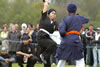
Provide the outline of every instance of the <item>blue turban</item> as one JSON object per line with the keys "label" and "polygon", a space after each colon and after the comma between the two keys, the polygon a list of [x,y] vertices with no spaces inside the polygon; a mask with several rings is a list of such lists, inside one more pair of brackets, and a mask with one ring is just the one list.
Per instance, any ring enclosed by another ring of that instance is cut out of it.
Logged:
{"label": "blue turban", "polygon": [[75,4],[71,3],[67,5],[69,6],[67,8],[68,12],[73,13],[75,13],[77,9],[77,6]]}
{"label": "blue turban", "polygon": [[56,10],[52,8],[48,10],[48,16],[51,12],[55,11],[56,13]]}
{"label": "blue turban", "polygon": [[100,28],[97,28],[95,29],[100,31]]}

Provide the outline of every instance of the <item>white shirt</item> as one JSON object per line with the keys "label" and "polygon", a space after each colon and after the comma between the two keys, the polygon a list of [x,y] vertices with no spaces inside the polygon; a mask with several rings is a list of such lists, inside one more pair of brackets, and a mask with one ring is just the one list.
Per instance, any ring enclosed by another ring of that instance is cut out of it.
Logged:
{"label": "white shirt", "polygon": [[95,36],[95,40],[98,40],[100,36],[100,32],[99,35],[96,31]]}

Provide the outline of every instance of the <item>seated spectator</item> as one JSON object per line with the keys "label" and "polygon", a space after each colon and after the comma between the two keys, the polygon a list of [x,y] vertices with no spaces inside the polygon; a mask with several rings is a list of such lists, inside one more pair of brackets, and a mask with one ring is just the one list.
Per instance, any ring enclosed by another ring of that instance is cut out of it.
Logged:
{"label": "seated spectator", "polygon": [[7,55],[7,50],[4,46],[1,50],[0,59],[0,67],[12,67],[12,62],[16,60],[14,58],[10,58],[12,57],[8,54]]}
{"label": "seated spectator", "polygon": [[23,41],[23,43],[19,45],[16,53],[17,54],[16,59],[20,67],[24,67],[23,66],[24,61],[26,61],[27,65],[26,67],[34,67],[35,64],[38,59],[35,55],[35,51],[34,48],[29,42],[30,37],[28,35],[24,35],[22,39]]}

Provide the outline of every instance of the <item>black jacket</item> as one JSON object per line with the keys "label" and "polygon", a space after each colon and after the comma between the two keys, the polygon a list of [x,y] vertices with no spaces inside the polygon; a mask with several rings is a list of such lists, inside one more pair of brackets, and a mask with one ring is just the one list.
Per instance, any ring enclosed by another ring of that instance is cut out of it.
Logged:
{"label": "black jacket", "polygon": [[87,40],[87,42],[89,45],[94,43],[93,42],[95,38],[95,31],[92,32],[92,36],[91,37],[90,32],[91,31],[87,32],[86,36]]}
{"label": "black jacket", "polygon": [[17,51],[20,51],[24,53],[31,54],[35,55],[35,50],[34,46],[29,43],[30,44],[24,45],[23,43],[18,46]]}

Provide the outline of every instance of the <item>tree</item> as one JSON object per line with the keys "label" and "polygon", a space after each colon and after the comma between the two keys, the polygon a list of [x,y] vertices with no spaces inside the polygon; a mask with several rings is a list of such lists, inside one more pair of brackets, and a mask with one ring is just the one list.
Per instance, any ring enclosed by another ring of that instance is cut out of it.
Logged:
{"label": "tree", "polygon": [[93,0],[89,1],[90,0],[84,0],[85,4],[84,9],[84,11],[87,11],[89,16],[91,17],[91,20],[95,20],[96,18],[96,14],[97,16],[98,11],[100,8],[99,9],[100,4],[99,0],[95,0],[97,1]]}
{"label": "tree", "polygon": [[7,0],[0,0],[0,24],[2,24],[6,23],[5,19],[6,17],[5,16],[7,15],[7,11],[8,7],[7,8],[8,5]]}
{"label": "tree", "polygon": [[[41,11],[41,7],[42,9],[41,5],[43,4],[39,3],[35,3],[33,2],[29,4],[27,4],[25,0],[18,0],[14,1],[14,3],[10,4],[10,8],[9,8],[7,17],[6,21],[9,23],[17,23],[20,24],[25,23],[29,24],[27,23],[36,24],[38,22],[39,22],[41,14],[40,15]],[[38,9],[37,10],[37,8],[38,8]]]}

